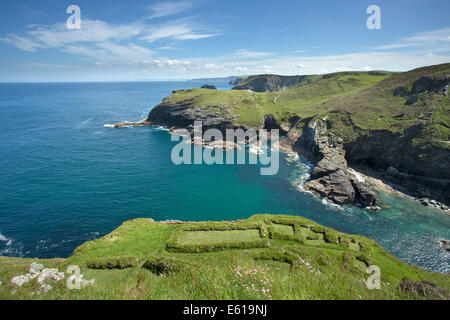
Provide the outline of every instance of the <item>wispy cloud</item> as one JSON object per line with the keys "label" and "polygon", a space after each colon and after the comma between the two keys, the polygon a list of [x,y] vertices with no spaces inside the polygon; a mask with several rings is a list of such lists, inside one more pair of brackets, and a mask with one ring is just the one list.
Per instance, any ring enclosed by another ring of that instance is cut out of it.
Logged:
{"label": "wispy cloud", "polygon": [[403,38],[398,42],[390,44],[379,46],[372,48],[378,50],[386,50],[397,49],[418,47],[429,46],[441,46],[443,45],[447,47],[447,50],[450,50],[450,28],[445,28],[443,29],[433,30],[419,33],[419,34],[412,36]]}
{"label": "wispy cloud", "polygon": [[209,38],[217,35],[216,33],[212,33],[202,32],[198,30],[193,26],[187,23],[182,22],[178,22],[165,25],[153,26],[148,34],[140,38],[140,40],[144,40],[148,42],[152,43],[158,40],[164,39],[181,40],[195,40]]}
{"label": "wispy cloud", "polygon": [[0,39],[3,42],[12,44],[23,50],[29,51],[33,51],[37,48],[51,48],[62,47],[68,44],[81,43],[98,43],[111,40],[125,40],[130,39],[138,35],[144,30],[144,26],[138,24],[122,25],[111,25],[99,20],[94,20],[84,19],[82,29],[78,30],[68,30],[65,24],[59,23],[48,27],[36,26],[31,26],[26,36],[20,36],[13,34],[9,34],[5,37]]}
{"label": "wispy cloud", "polygon": [[[171,40],[197,40],[212,37],[217,34],[203,32],[189,20],[183,19],[170,22],[163,25],[146,25],[141,21],[128,24],[116,25],[97,20],[84,19],[81,30],[68,30],[64,24],[60,23],[49,26],[30,25],[25,35],[9,34],[0,38],[0,42],[11,44],[24,51],[32,52],[41,49],[55,48],[74,55],[81,55],[104,61],[129,61],[137,62],[148,61],[154,53],[146,44],[166,39]],[[167,46],[159,49],[172,49]]]}
{"label": "wispy cloud", "polygon": [[232,55],[239,58],[261,58],[273,55],[273,53],[269,52],[262,52],[254,51],[250,51],[246,49],[237,49]]}
{"label": "wispy cloud", "polygon": [[28,38],[19,36],[15,34],[8,34],[4,37],[0,38],[0,42],[11,44],[22,50],[30,52],[35,51],[37,47],[38,48],[43,47],[42,44],[36,42]]}
{"label": "wispy cloud", "polygon": [[178,2],[161,2],[150,6],[149,8],[152,12],[152,15],[148,17],[151,19],[169,16],[177,14],[183,12],[192,7],[192,3],[185,1],[182,1]]}

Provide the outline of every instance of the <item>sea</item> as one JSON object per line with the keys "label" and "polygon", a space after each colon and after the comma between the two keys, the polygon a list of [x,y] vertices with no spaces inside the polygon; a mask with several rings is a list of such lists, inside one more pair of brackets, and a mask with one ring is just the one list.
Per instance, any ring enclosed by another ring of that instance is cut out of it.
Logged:
{"label": "sea", "polygon": [[[386,209],[379,212],[367,212],[355,206],[337,206],[323,199],[302,191],[301,185],[307,179],[311,166],[305,159],[284,152],[280,156],[280,167],[277,175],[265,176],[260,174],[262,164],[208,165],[173,164],[171,153],[178,141],[173,141],[167,129],[162,127],[136,127],[114,128],[109,125],[117,122],[142,120],[146,118],[150,110],[174,90],[200,87],[204,82],[191,81],[167,82],[53,83],[0,83],[0,255],[38,258],[69,257],[76,247],[87,241],[104,236],[128,220],[136,218],[152,218],[156,220],[213,221],[244,219],[258,213],[285,214],[305,217],[323,225],[347,233],[364,235],[376,241],[399,259],[438,272],[450,272],[450,253],[441,248],[440,239],[450,239],[450,214],[420,205],[412,200],[387,194],[380,194]],[[214,82],[218,89],[229,89],[230,85],[224,82]]]}

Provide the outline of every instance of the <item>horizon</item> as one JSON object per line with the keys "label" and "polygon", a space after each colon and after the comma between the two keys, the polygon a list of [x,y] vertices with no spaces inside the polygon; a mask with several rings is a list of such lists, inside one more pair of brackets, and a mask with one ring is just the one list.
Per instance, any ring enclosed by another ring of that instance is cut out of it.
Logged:
{"label": "horizon", "polygon": [[[374,70],[366,71],[359,70],[343,71],[339,71],[328,73],[322,74],[318,73],[312,74],[304,74],[290,75],[270,73],[262,74],[238,75],[232,75],[220,77],[198,78],[178,79],[153,79],[131,80],[113,80],[91,81],[20,81],[6,82],[0,81],[0,84],[37,84],[41,83],[46,84],[59,84],[82,83],[122,83],[145,82],[188,82],[208,80],[221,80],[226,81],[230,78],[239,78],[257,76],[273,75],[278,76],[294,76],[327,75],[340,73],[344,73],[361,72],[361,73],[378,72],[399,73],[412,71],[419,68],[435,66],[433,65],[425,65],[427,66],[422,66],[412,69],[404,71],[398,71],[378,69]],[[447,64],[446,62],[441,64]]]}
{"label": "horizon", "polygon": [[389,70],[396,73],[426,66],[450,62],[450,27],[447,14],[450,8],[448,1],[434,0],[426,2],[413,0],[391,1],[349,1],[338,3],[329,0],[313,3],[286,0],[282,6],[266,0],[258,1],[217,3],[211,0],[198,0],[150,1],[130,0],[125,3],[111,3],[105,0],[87,1],[39,1],[23,0],[12,3],[1,3],[0,42],[1,61],[0,83],[98,82],[185,81],[201,78],[220,78],[232,75],[251,75],[268,74],[291,75],[326,74],[345,71]]}

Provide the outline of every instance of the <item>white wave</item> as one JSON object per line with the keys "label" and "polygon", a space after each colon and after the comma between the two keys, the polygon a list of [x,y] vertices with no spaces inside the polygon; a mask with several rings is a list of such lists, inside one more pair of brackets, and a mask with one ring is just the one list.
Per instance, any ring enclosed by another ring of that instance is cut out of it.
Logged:
{"label": "white wave", "polygon": [[260,147],[252,145],[249,149],[249,152],[251,152],[255,154],[264,154],[264,152]]}
{"label": "white wave", "polygon": [[114,128],[114,124],[104,124],[104,127],[110,128]]}
{"label": "white wave", "polygon": [[325,205],[332,209],[338,210],[341,211],[345,210],[343,208],[343,207],[333,202],[332,201],[325,198],[323,198],[321,202]]}
{"label": "white wave", "polygon": [[153,129],[158,130],[164,131],[168,131],[169,133],[170,129],[165,126],[154,126]]}
{"label": "white wave", "polygon": [[7,242],[8,240],[5,236],[0,233],[0,241]]}

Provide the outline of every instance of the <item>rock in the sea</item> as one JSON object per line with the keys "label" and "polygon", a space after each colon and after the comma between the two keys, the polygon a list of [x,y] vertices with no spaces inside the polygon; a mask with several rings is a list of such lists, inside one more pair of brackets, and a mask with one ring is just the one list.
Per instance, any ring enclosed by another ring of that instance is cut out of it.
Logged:
{"label": "rock in the sea", "polygon": [[441,243],[442,248],[446,250],[446,251],[450,251],[450,240],[442,240],[440,241]]}

